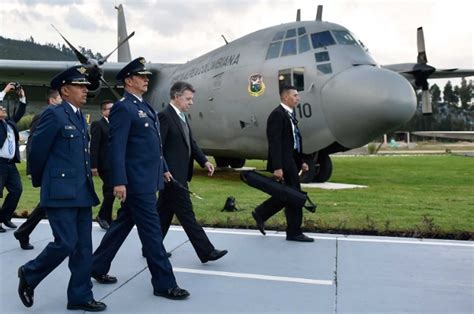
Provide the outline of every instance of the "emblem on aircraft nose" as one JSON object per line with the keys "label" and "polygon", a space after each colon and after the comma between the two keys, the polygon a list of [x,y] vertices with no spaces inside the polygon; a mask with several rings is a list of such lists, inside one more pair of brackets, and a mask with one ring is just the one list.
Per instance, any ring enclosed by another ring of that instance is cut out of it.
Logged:
{"label": "emblem on aircraft nose", "polygon": [[265,91],[265,85],[263,81],[263,75],[259,74],[254,74],[250,76],[249,81],[248,89],[249,95],[256,97],[261,96]]}

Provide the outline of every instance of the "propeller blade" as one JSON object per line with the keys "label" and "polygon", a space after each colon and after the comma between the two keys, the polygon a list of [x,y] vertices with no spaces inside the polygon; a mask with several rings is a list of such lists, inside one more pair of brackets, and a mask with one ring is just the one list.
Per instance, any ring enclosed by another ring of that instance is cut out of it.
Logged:
{"label": "propeller blade", "polygon": [[119,94],[111,87],[105,79],[101,76],[100,79],[101,82],[109,88],[109,89],[116,98],[118,100],[122,99],[121,98]]}
{"label": "propeller blade", "polygon": [[422,104],[422,113],[425,115],[430,115],[432,114],[432,110],[431,95],[429,90],[422,90],[421,100]]}
{"label": "propeller blade", "polygon": [[423,28],[421,27],[420,26],[417,30],[417,44],[418,52],[417,63],[423,64],[427,64],[427,57],[425,48],[425,44]]}
{"label": "propeller blade", "polygon": [[69,46],[73,51],[75,53],[76,57],[79,61],[82,64],[87,64],[88,62],[88,58],[85,56],[70,43],[58,30],[52,23],[51,25],[58,33]]}
{"label": "propeller blade", "polygon": [[317,10],[316,21],[322,21],[322,13],[323,7],[322,5],[318,5]]}
{"label": "propeller blade", "polygon": [[116,48],[107,55],[99,60],[98,59],[98,64],[100,65],[104,64],[111,55],[121,46],[133,36],[134,36],[135,32],[133,30],[133,32],[121,41]]}
{"label": "propeller blade", "polygon": [[296,20],[297,22],[301,21],[301,10],[299,9],[297,9]]}

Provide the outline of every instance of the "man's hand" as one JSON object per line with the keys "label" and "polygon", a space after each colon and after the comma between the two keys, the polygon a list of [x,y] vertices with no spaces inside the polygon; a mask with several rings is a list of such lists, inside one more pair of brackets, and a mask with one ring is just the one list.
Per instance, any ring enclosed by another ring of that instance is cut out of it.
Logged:
{"label": "man's hand", "polygon": [[283,170],[281,169],[276,169],[278,170],[274,170],[273,175],[274,178],[278,181],[282,181],[283,179]]}
{"label": "man's hand", "polygon": [[3,92],[6,94],[11,91],[11,90],[15,88],[14,82],[11,82],[7,84],[4,89]]}
{"label": "man's hand", "polygon": [[307,172],[309,169],[309,167],[307,163],[303,162],[302,165],[301,169],[303,172]]}
{"label": "man's hand", "polygon": [[126,186],[124,185],[118,185],[120,186],[115,186],[114,189],[113,194],[119,201],[124,202],[125,202],[126,196]]}
{"label": "man's hand", "polygon": [[91,171],[93,176],[98,176],[99,172],[98,174],[98,169],[96,168],[92,168]]}
{"label": "man's hand", "polygon": [[173,178],[172,174],[168,171],[169,172],[165,172],[164,175],[164,181],[167,183],[171,182],[172,178]]}
{"label": "man's hand", "polygon": [[215,170],[215,168],[213,164],[211,162],[207,161],[204,166],[208,171],[208,176],[212,176]]}

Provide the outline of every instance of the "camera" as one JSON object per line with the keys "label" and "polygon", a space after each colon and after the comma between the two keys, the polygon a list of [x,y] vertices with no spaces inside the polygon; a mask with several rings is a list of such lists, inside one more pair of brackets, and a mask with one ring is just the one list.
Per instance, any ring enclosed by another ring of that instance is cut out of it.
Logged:
{"label": "camera", "polygon": [[20,91],[22,87],[20,83],[18,82],[13,82],[14,88],[16,92]]}

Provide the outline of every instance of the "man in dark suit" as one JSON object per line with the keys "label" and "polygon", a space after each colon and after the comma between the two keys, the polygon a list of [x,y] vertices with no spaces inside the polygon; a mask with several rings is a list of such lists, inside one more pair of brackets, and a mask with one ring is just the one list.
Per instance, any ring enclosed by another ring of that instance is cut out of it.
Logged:
{"label": "man in dark suit", "polygon": [[[41,220],[46,217],[46,210],[38,203],[26,220],[14,233],[15,238],[20,242],[20,247],[25,250],[29,250],[34,249],[34,246],[30,244],[29,237],[31,233]],[[30,126],[30,134],[27,141],[26,148],[27,160],[31,149],[32,136],[37,127],[40,119],[40,115],[38,114],[33,117]],[[62,102],[62,98],[57,90],[48,89],[46,98],[48,106],[52,106],[60,104]],[[30,163],[27,162],[27,175],[31,176]]]}
{"label": "man in dark suit", "polygon": [[16,123],[21,119],[25,112],[26,104],[26,100],[25,93],[22,87],[12,82],[8,84],[0,94],[0,103],[2,103],[6,94],[12,91],[16,92],[19,99],[19,105],[12,118],[7,115],[6,109],[0,105],[0,197],[3,197],[3,189],[6,188],[8,193],[0,210],[0,233],[7,231],[2,227],[2,223],[7,227],[14,229],[18,227],[10,220],[17,206],[22,193],[22,185],[20,176],[15,164],[20,163],[19,138],[19,132]]}
{"label": "man in dark suit", "polygon": [[155,208],[156,204],[156,192],[164,187],[164,180],[170,180],[170,174],[162,154],[159,122],[155,111],[142,97],[148,89],[149,77],[152,73],[145,68],[145,58],[137,58],[125,66],[117,75],[117,79],[123,83],[125,89],[124,97],[113,105],[110,116],[109,145],[109,160],[111,167],[111,183],[114,187],[114,194],[121,202],[121,207],[118,212],[117,219],[113,221],[93,255],[92,277],[99,283],[108,284],[117,282],[117,278],[108,275],[112,260],[135,224],[136,224],[151,276],[154,295],[161,296],[175,300],[187,298],[190,294],[185,290],[178,287],[172,268],[164,248],[159,216]]}
{"label": "man in dark suit", "polygon": [[103,183],[102,187],[103,199],[101,206],[96,219],[102,229],[108,229],[112,220],[112,210],[115,197],[113,194],[113,187],[110,182],[110,165],[107,158],[108,152],[109,121],[108,119],[113,102],[109,100],[104,100],[101,104],[102,117],[100,120],[92,122],[91,127],[91,143],[90,147],[91,155],[91,168],[93,176],[99,176]]}
{"label": "man in dark suit", "polygon": [[[298,174],[300,169],[304,171],[308,171],[308,165],[302,161],[302,142],[297,120],[294,113],[294,108],[299,104],[299,96],[295,87],[291,86],[283,86],[280,90],[280,94],[281,104],[271,112],[267,121],[267,126],[266,130],[268,143],[268,162],[267,166],[268,170],[272,172],[275,179],[279,181],[283,180],[284,184],[300,191],[300,183]],[[286,239],[290,241],[309,242],[314,242],[313,238],[308,237],[302,233],[301,227],[302,221],[302,208],[292,206],[283,202],[275,197],[271,197],[256,208],[252,213],[253,218],[254,218],[261,233],[265,235],[264,222],[279,211],[284,207],[287,222]]]}
{"label": "man in dark suit", "polygon": [[159,113],[161,136],[163,144],[163,153],[168,165],[170,172],[175,180],[180,183],[181,187],[176,184],[166,184],[164,190],[160,191],[157,207],[160,216],[163,238],[167,234],[174,215],[176,215],[202,263],[219,259],[226,254],[227,250],[216,250],[212,244],[201,226],[197,223],[189,194],[184,188],[188,188],[187,182],[191,180],[193,173],[193,164],[194,160],[207,169],[210,177],[214,172],[214,166],[209,161],[195,142],[185,114],[193,103],[194,89],[191,84],[184,82],[175,82],[170,90],[170,103],[164,110]]}
{"label": "man in dark suit", "polygon": [[60,91],[63,101],[60,105],[48,107],[42,114],[31,144],[30,159],[32,183],[34,187],[41,186],[40,199],[40,206],[45,207],[54,237],[54,242],[50,242],[38,256],[19,268],[18,275],[20,279],[18,291],[21,300],[26,307],[33,306],[34,288],[67,257],[69,257],[68,265],[71,273],[67,291],[67,310],[102,311],[106,308],[105,303],[94,301],[90,277],[92,261],[92,240],[91,236],[92,214],[91,207],[98,204],[98,198],[95,193],[90,169],[89,140],[87,125],[79,109],[87,102],[87,81],[85,75],[86,69],[82,66],[74,66],[60,73],[51,80],[51,87]]}

